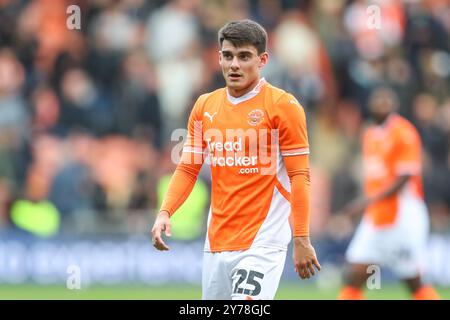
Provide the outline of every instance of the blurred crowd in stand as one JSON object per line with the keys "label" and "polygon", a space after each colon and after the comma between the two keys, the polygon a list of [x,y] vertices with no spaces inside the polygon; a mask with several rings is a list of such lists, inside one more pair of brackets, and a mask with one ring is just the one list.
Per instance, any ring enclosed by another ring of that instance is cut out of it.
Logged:
{"label": "blurred crowd in stand", "polygon": [[[48,237],[58,233],[115,232],[136,233],[147,232],[161,199],[167,178],[174,170],[173,147],[180,144],[176,129],[186,127],[187,117],[198,95],[225,86],[218,63],[217,30],[229,20],[252,18],[268,30],[270,62],[262,73],[269,82],[294,94],[307,111],[311,147],[312,215],[311,233],[315,237],[346,238],[353,230],[355,223],[335,213],[361,192],[360,135],[368,119],[368,95],[379,84],[390,86],[398,96],[399,112],[415,123],[423,140],[424,176],[426,199],[430,212],[433,232],[450,233],[450,8],[447,0],[353,0],[280,0],[149,0],[0,0],[0,230],[20,230]],[[206,219],[209,172],[205,165],[199,180],[202,186],[195,197],[201,202],[192,217],[198,220]],[[77,5],[81,11],[80,30],[66,27],[75,11],[67,10],[70,5]],[[191,238],[199,236],[205,229],[195,228]]]}

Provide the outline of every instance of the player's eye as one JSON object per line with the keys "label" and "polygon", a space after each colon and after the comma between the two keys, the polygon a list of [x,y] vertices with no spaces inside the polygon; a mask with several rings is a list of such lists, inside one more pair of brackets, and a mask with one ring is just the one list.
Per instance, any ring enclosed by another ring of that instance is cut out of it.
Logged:
{"label": "player's eye", "polygon": [[246,61],[250,59],[250,55],[248,54],[241,54],[239,57],[241,60]]}
{"label": "player's eye", "polygon": [[223,53],[223,57],[228,60],[232,59],[232,55],[229,53]]}

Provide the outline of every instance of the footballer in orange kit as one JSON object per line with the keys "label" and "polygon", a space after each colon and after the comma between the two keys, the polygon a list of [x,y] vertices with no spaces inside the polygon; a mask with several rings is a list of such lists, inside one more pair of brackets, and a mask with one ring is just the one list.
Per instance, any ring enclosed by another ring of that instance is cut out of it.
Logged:
{"label": "footballer in orange kit", "polygon": [[261,69],[267,64],[269,56],[266,50],[267,34],[262,26],[252,20],[241,20],[228,23],[218,32],[219,60],[227,87],[199,96],[189,116],[187,141],[184,145],[181,159],[175,171],[152,229],[153,245],[159,250],[170,250],[161,235],[171,236],[171,217],[186,199],[191,192],[203,163],[209,161],[212,179],[211,201],[204,248],[202,278],[202,299],[274,299],[285,264],[288,245],[293,239],[293,258],[296,271],[302,279],[310,278],[321,268],[309,237],[310,203],[309,148],[305,112],[295,97],[279,88],[273,86],[260,76]]}
{"label": "footballer in orange kit", "polygon": [[341,212],[350,216],[355,216],[365,212],[346,253],[347,265],[345,278],[345,286],[341,289],[338,299],[364,299],[363,286],[369,275],[368,271],[369,265],[387,266],[406,284],[414,299],[438,299],[439,297],[434,288],[423,283],[424,256],[429,228],[428,214],[424,199],[421,172],[422,168],[421,153],[421,140],[416,128],[406,119],[395,112],[398,105],[397,96],[391,88],[381,87],[374,90],[369,97],[369,108],[374,122],[364,132],[362,144],[362,153],[364,177],[364,196],[350,203]]}

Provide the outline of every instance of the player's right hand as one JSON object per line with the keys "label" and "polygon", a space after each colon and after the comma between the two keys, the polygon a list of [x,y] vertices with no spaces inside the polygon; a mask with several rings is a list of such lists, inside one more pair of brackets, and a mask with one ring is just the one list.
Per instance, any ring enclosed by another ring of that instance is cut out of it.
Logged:
{"label": "player's right hand", "polygon": [[155,221],[151,232],[152,236],[152,241],[153,245],[156,249],[161,251],[165,251],[170,249],[170,247],[166,245],[162,238],[162,232],[164,231],[166,236],[171,237],[171,224],[169,214],[167,211],[161,211],[158,215]]}

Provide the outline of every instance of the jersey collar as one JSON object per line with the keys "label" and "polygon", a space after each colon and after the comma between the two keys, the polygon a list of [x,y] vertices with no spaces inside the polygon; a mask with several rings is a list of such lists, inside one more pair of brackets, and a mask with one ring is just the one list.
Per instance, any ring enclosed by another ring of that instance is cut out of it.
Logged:
{"label": "jersey collar", "polygon": [[228,87],[226,91],[228,100],[231,104],[236,105],[240,103],[248,100],[252,98],[258,94],[261,90],[261,89],[266,82],[265,78],[264,77],[259,80],[259,81],[257,85],[249,92],[240,97],[234,97],[229,94]]}
{"label": "jersey collar", "polygon": [[395,113],[391,113],[385,120],[383,123],[379,124],[374,124],[372,128],[373,128],[374,131],[378,133],[382,133],[385,132],[386,129],[389,128],[392,122],[397,116],[397,114]]}

